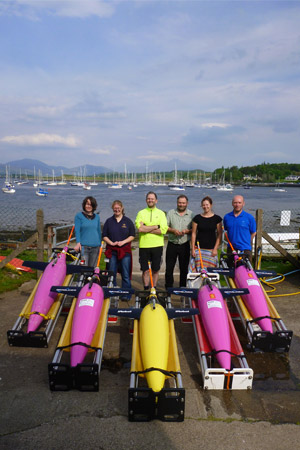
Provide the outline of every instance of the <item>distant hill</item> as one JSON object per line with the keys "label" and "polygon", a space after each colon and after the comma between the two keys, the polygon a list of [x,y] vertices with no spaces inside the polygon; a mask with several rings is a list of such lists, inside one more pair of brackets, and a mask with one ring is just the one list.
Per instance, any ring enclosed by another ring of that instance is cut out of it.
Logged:
{"label": "distant hill", "polygon": [[44,176],[46,174],[51,175],[53,170],[57,176],[61,176],[61,172],[63,169],[64,174],[68,175],[68,174],[72,175],[75,173],[80,173],[80,169],[83,173],[84,169],[87,176],[95,174],[102,174],[106,172],[110,172],[112,170],[102,166],[94,166],[90,165],[80,166],[72,168],[68,168],[64,166],[51,166],[44,163],[38,160],[30,159],[20,159],[22,160],[11,161],[5,164],[0,164],[0,174],[5,174],[6,170],[6,166],[9,166],[10,172],[12,174],[19,174],[20,170],[23,175],[26,173],[29,175],[34,175],[34,168],[37,175],[39,170],[41,171]]}
{"label": "distant hill", "polygon": [[[38,160],[30,159],[23,159],[19,160],[11,161],[4,164],[0,164],[0,175],[5,174],[6,166],[9,166],[10,174],[18,174],[20,173],[30,175],[34,175],[34,168],[37,175],[39,170],[40,170],[43,175],[51,175],[53,169],[56,176],[60,176],[62,169],[65,175],[73,175],[74,173],[78,174],[85,171],[86,176],[102,174],[114,171],[124,172],[124,167],[116,169],[104,167],[105,166],[95,166],[88,164],[70,168],[63,166],[54,166],[46,164]],[[184,171],[195,170],[195,165],[191,163],[188,163],[175,159],[167,162],[148,163],[148,173],[153,172],[171,172],[175,170],[175,164],[177,164],[177,171]],[[134,166],[127,164],[127,168],[128,172],[142,173],[146,173],[146,163],[141,166]],[[198,170],[202,170],[211,171],[204,167],[203,166],[202,168],[198,168]]]}

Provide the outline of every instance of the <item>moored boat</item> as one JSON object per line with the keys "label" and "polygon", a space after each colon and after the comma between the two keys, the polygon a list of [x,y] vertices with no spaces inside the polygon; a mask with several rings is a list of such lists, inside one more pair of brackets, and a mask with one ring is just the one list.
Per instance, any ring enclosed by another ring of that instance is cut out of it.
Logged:
{"label": "moored boat", "polygon": [[2,189],[3,192],[7,194],[13,194],[15,193],[15,189],[12,187],[8,185],[5,185]]}
{"label": "moored boat", "polygon": [[38,196],[45,197],[48,195],[48,191],[41,188],[39,188],[36,192],[37,197]]}

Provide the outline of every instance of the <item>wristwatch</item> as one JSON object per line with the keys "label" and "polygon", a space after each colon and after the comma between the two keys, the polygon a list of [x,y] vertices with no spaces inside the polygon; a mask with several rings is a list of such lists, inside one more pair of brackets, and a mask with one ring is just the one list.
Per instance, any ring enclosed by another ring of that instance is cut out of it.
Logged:
{"label": "wristwatch", "polygon": [[160,229],[160,225],[156,225],[158,226],[158,229]]}

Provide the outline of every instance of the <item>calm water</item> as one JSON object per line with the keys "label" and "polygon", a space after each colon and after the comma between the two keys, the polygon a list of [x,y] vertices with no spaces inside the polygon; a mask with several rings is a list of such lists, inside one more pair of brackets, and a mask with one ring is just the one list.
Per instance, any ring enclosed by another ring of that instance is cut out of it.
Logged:
{"label": "calm water", "polygon": [[[150,189],[158,194],[158,207],[165,211],[176,207],[176,198],[181,192],[171,190],[165,186],[139,186],[129,191],[126,186],[118,190],[110,189],[105,185],[93,186],[89,192],[81,187],[65,186],[48,186],[49,195],[45,198],[36,196],[36,189],[31,185],[16,186],[16,193],[11,195],[0,192],[0,229],[10,228],[16,225],[24,227],[31,227],[35,222],[35,211],[40,208],[44,209],[45,223],[57,223],[64,224],[73,222],[75,213],[81,210],[82,200],[88,195],[93,195],[97,200],[102,224],[108,217],[112,215],[111,204],[113,200],[119,199],[124,203],[126,215],[134,220],[138,211],[146,206],[145,199],[146,194]],[[195,214],[201,211],[200,204],[203,197],[207,195],[211,196],[214,201],[214,212],[222,216],[231,210],[231,202],[233,195],[240,194],[245,197],[246,204],[245,209],[254,215],[258,207],[266,211],[277,211],[288,209],[300,209],[300,188],[285,188],[287,192],[276,192],[272,187],[255,187],[248,190],[242,188],[235,188],[233,192],[222,192],[215,189],[195,188],[187,188],[183,193],[189,197],[189,207]]]}

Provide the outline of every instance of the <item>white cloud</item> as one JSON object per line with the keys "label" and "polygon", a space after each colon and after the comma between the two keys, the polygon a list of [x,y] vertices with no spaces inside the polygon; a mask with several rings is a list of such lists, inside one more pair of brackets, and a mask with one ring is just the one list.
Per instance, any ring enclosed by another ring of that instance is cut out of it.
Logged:
{"label": "white cloud", "polygon": [[66,106],[45,106],[42,105],[38,106],[33,106],[28,109],[28,114],[39,117],[56,117],[56,116],[61,114],[62,113],[66,110]]}
{"label": "white cloud", "polygon": [[181,160],[185,160],[188,158],[189,161],[210,162],[212,161],[212,159],[206,156],[199,155],[195,155],[195,154],[183,151],[168,151],[163,153],[164,154],[160,153],[151,152],[147,154],[138,156],[139,157],[136,158],[145,160],[162,161],[168,161],[172,158],[177,158]]}
{"label": "white cloud", "polygon": [[200,126],[203,128],[210,128],[217,127],[222,128],[226,128],[230,125],[223,123],[204,123]]}
{"label": "white cloud", "polygon": [[54,146],[61,145],[69,147],[77,147],[80,143],[78,139],[71,135],[64,137],[59,135],[53,134],[39,133],[41,134],[26,135],[10,136],[6,136],[0,139],[4,143],[17,145],[24,146]]}
{"label": "white cloud", "polygon": [[106,17],[110,17],[113,15],[115,8],[112,2],[109,3],[102,0],[25,0],[1,0],[0,9],[0,14],[7,14],[26,17],[33,20],[37,20],[42,13],[45,12],[51,15],[56,15],[65,17],[84,18],[95,16],[102,18]]}
{"label": "white cloud", "polygon": [[91,149],[89,152],[93,154],[102,155],[107,155],[111,154],[111,151],[108,149]]}
{"label": "white cloud", "polygon": [[274,159],[275,160],[284,160],[284,162],[287,158],[287,154],[285,152],[277,151],[270,151],[272,152],[268,152],[264,153],[263,157],[266,157],[270,159],[270,160]]}
{"label": "white cloud", "polygon": [[168,161],[169,159],[169,157],[165,154],[149,154],[145,155],[141,155],[137,157],[138,159],[149,160],[153,160]]}

